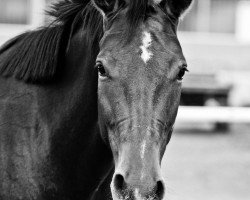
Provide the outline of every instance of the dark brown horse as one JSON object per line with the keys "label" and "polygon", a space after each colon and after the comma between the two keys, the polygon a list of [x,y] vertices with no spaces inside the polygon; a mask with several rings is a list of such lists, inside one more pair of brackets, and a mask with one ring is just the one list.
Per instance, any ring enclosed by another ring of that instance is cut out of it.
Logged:
{"label": "dark brown horse", "polygon": [[107,199],[122,200],[160,200],[164,198],[165,188],[160,171],[160,165],[166,146],[169,142],[178,108],[181,89],[181,82],[187,67],[176,33],[179,17],[190,6],[191,0],[64,0],[54,5],[50,13],[57,19],[49,26],[20,35],[5,44],[0,51],[0,200],[103,200]]}

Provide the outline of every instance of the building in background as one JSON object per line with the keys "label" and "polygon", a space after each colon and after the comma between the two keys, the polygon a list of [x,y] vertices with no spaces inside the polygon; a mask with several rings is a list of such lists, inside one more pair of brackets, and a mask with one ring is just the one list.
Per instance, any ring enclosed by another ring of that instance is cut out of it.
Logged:
{"label": "building in background", "polygon": [[46,4],[45,0],[0,0],[0,45],[8,39],[20,33],[43,25],[45,20],[44,9],[45,11]]}
{"label": "building in background", "polygon": [[29,5],[30,4],[29,0],[1,0],[0,3],[0,23],[9,24],[28,24],[29,19],[30,17],[31,9]]}
{"label": "building in background", "polygon": [[[190,76],[197,75],[197,77],[210,76],[210,77],[214,76],[214,81],[210,81],[210,86],[214,88],[228,85],[232,85],[228,98],[228,104],[234,106],[250,106],[250,93],[246,92],[250,86],[249,76],[250,76],[250,21],[250,0],[195,0],[191,12],[181,21],[179,29],[180,30],[179,37],[189,64],[190,72],[191,70]],[[187,75],[183,85],[188,87],[189,75]],[[200,84],[200,83],[193,79],[193,83]],[[219,83],[217,85],[212,83]]]}
{"label": "building in background", "polygon": [[193,5],[192,12],[191,11],[185,20],[185,22],[181,24],[180,30],[190,31],[197,32],[207,32],[230,33],[235,33],[235,26],[236,20],[235,22],[236,17],[237,7],[239,0],[196,0]]}
{"label": "building in background", "polygon": [[44,9],[46,4],[45,0],[1,0],[0,3],[0,24],[4,24],[6,25],[10,24],[19,25],[32,25],[30,24],[38,25],[42,24],[44,20]]}
{"label": "building in background", "polygon": [[193,5],[192,10],[187,16],[180,26],[180,30],[183,31],[206,33],[216,33],[231,34],[235,35],[238,40],[244,42],[250,42],[250,0],[196,0]]}

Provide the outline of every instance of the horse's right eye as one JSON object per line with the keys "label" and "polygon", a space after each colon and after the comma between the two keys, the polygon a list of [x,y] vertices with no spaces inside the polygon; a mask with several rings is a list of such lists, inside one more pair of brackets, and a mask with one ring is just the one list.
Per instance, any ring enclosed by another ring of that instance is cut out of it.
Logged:
{"label": "horse's right eye", "polygon": [[107,77],[108,75],[108,74],[105,68],[101,62],[97,62],[96,65],[97,70],[98,68],[99,75],[103,77]]}
{"label": "horse's right eye", "polygon": [[185,74],[185,72],[188,72],[188,70],[185,66],[185,68],[181,69],[180,70],[177,77],[177,80],[181,81],[183,78]]}

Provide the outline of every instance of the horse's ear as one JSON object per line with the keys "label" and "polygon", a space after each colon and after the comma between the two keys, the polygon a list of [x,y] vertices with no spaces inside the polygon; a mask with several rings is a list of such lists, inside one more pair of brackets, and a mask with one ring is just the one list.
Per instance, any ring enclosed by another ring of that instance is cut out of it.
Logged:
{"label": "horse's ear", "polygon": [[166,11],[168,12],[174,16],[174,17],[179,18],[188,8],[191,5],[192,1],[193,0],[160,0],[162,1],[158,0],[154,0],[154,1],[159,3],[161,7],[165,7],[163,8],[168,10]]}
{"label": "horse's ear", "polygon": [[118,1],[115,0],[92,0],[92,1],[94,5],[104,16],[108,16],[109,14],[113,12],[116,6],[116,2]]}

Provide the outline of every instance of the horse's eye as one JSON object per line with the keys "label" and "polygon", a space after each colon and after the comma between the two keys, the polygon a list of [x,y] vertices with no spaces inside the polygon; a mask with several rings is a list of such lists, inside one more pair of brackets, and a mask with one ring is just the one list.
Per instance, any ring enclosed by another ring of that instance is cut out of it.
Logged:
{"label": "horse's eye", "polygon": [[98,68],[99,75],[103,77],[107,77],[108,76],[107,72],[105,68],[101,62],[97,62],[96,65],[97,70]]}
{"label": "horse's eye", "polygon": [[183,78],[185,74],[185,72],[188,72],[188,69],[187,68],[184,68],[180,69],[180,70],[177,77],[178,80],[183,80]]}

